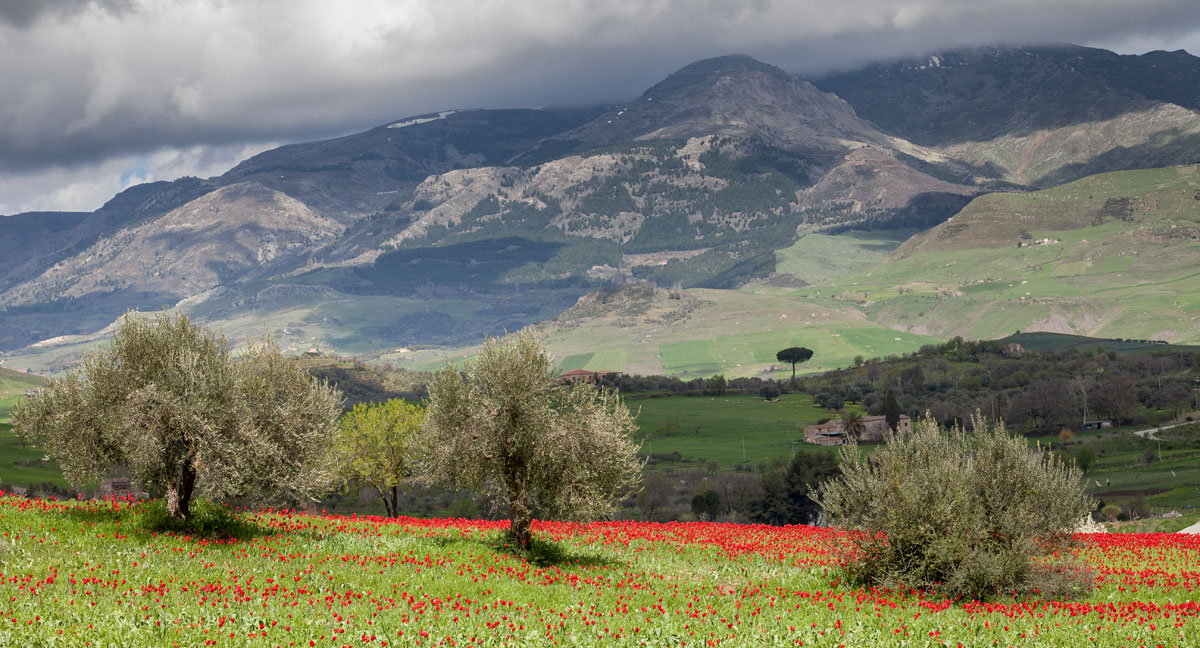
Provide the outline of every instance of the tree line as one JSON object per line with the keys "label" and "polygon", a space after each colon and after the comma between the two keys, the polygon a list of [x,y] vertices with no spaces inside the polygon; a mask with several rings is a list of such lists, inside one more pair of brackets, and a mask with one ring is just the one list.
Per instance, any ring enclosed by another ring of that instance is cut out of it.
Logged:
{"label": "tree line", "polygon": [[530,549],[534,516],[587,520],[606,517],[640,485],[642,465],[633,438],[636,422],[615,391],[582,384],[562,385],[557,382],[555,364],[529,330],[485,342],[476,359],[459,368],[448,365],[431,379],[426,407],[398,400],[356,406],[342,417],[343,396],[337,388],[308,374],[296,359],[285,357],[272,341],[253,343],[236,359],[227,341],[183,317],[162,313],[152,319],[127,312],[110,343],[84,356],[83,364],[28,396],[13,411],[13,428],[23,440],[44,447],[72,485],[80,489],[120,469],[164,501],[168,519],[190,520],[195,498],[282,497],[295,501],[328,493],[338,487],[373,487],[391,516],[399,513],[399,488],[413,482],[486,493],[508,510],[511,537],[519,548]]}

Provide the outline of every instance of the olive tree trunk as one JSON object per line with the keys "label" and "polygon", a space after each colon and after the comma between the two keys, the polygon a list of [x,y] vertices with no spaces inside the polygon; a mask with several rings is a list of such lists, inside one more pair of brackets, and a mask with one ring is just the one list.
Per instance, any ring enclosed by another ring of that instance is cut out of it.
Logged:
{"label": "olive tree trunk", "polygon": [[532,513],[528,508],[514,504],[510,510],[510,535],[513,542],[522,549],[528,550],[531,546],[532,540],[532,533],[531,529],[532,519]]}
{"label": "olive tree trunk", "polygon": [[509,470],[506,480],[509,493],[510,525],[509,535],[512,541],[521,549],[528,550],[532,545],[532,533],[531,528],[533,516],[532,499],[526,483],[518,475],[518,471]]}
{"label": "olive tree trunk", "polygon": [[167,488],[166,495],[166,504],[168,516],[177,519],[185,519],[191,517],[190,502],[194,492],[196,480],[196,474],[194,466],[189,462],[185,462],[181,468],[179,477],[175,485]]}

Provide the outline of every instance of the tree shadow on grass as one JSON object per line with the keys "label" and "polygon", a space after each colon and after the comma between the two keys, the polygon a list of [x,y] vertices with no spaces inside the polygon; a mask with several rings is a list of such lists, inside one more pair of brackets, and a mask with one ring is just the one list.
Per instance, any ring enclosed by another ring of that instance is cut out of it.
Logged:
{"label": "tree shadow on grass", "polygon": [[147,501],[124,507],[79,506],[71,509],[66,513],[69,517],[83,522],[120,524],[126,530],[148,534],[165,534],[191,537],[208,540],[234,540],[245,541],[279,534],[278,530],[257,524],[219,504],[203,500],[192,501],[190,518],[178,520],[167,515],[165,502],[160,499]]}
{"label": "tree shadow on grass", "polygon": [[568,551],[558,543],[534,537],[531,548],[523,549],[513,542],[506,532],[481,538],[461,537],[430,537],[429,541],[440,547],[447,548],[458,546],[470,546],[483,547],[498,554],[514,557],[539,567],[602,566],[620,566],[620,562],[614,559],[592,554],[575,554]]}

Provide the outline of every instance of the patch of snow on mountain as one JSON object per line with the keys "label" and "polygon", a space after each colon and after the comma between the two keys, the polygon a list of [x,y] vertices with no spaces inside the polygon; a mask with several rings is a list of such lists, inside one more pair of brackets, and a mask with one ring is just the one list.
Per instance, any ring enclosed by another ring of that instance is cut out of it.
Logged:
{"label": "patch of snow on mountain", "polygon": [[399,122],[387,125],[388,128],[403,128],[409,126],[420,124],[443,119],[450,115],[460,112],[459,110],[440,111],[435,117],[426,117],[414,118]]}

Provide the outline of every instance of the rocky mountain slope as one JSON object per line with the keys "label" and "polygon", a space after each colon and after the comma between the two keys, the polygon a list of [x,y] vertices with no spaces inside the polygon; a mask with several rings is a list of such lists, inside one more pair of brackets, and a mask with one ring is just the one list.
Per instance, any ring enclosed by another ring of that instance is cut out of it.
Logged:
{"label": "rocky mountain slope", "polygon": [[885,62],[813,80],[817,87],[842,97],[862,116],[890,132],[987,170],[989,174],[1018,184],[1048,187],[1099,172],[1190,163],[1200,159],[1200,59],[1182,51],[1127,55],[1091,48],[1066,45],[1037,47],[989,47],[944,51],[917,58]]}
{"label": "rocky mountain slope", "polygon": [[100,240],[43,273],[36,282],[28,282],[0,294],[0,305],[55,301],[106,292],[135,291],[150,292],[177,300],[250,276],[271,274],[271,269],[290,269],[315,247],[336,237],[345,228],[333,219],[316,214],[304,204],[280,192],[249,182],[222,187],[150,221],[124,229]]}
{"label": "rocky mountain slope", "polygon": [[567,130],[594,116],[596,109],[548,111],[516,109],[512,110],[453,110],[403,119],[359,133],[324,141],[288,145],[259,154],[241,163],[219,178],[220,184],[253,181],[289,195],[321,213],[347,223],[383,210],[431,175],[462,168],[501,165],[551,135]]}
{"label": "rocky mountain slope", "polygon": [[[681,69],[631,103],[616,107],[584,125],[549,138],[513,161],[538,164],[480,167],[431,176],[414,189],[411,204],[404,205],[414,219],[385,228],[395,234],[375,245],[408,247],[502,235],[555,239],[572,249],[588,238],[614,245],[587,244],[590,267],[570,263],[565,252],[551,274],[586,272],[596,279],[632,275],[684,285],[728,286],[770,270],[770,252],[792,241],[799,226],[851,222],[939,222],[976,194],[996,186],[965,163],[886,134],[857,116],[846,103],[773,66],[741,55],[698,62]],[[372,259],[369,247],[342,250],[341,258]]]}

